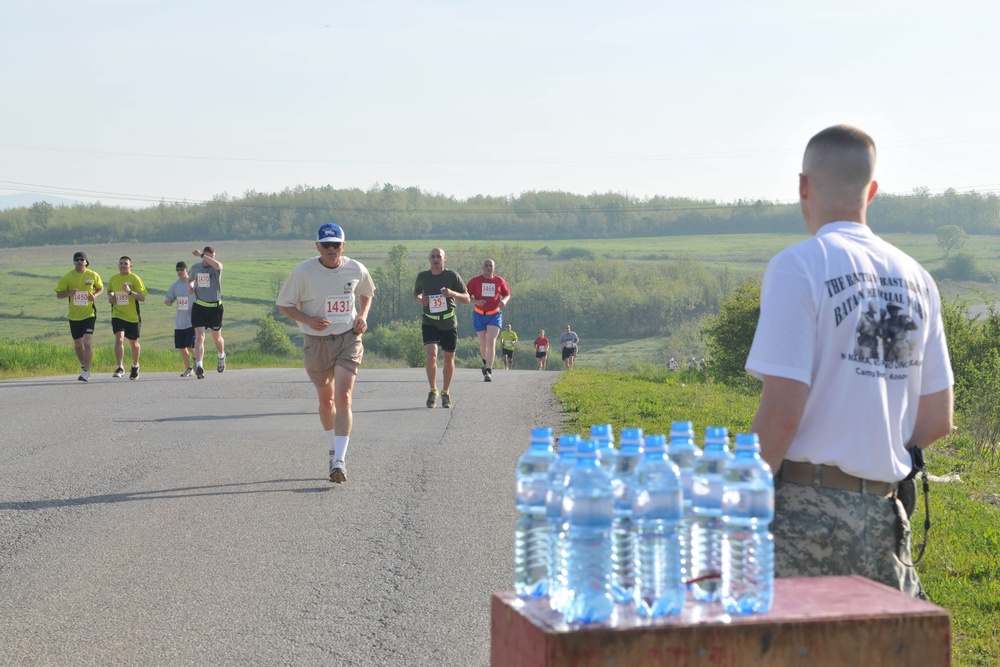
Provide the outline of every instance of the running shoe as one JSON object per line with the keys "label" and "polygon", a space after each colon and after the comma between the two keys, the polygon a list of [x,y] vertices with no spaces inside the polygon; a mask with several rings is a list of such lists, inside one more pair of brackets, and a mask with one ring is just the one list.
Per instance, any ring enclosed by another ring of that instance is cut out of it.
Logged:
{"label": "running shoe", "polygon": [[131,369],[129,377],[130,380],[134,380],[138,379],[139,375],[139,367],[137,366],[132,366]]}
{"label": "running shoe", "polygon": [[84,382],[89,382],[90,374],[88,370],[81,369],[80,375],[78,376],[78,380]]}
{"label": "running shoe", "polygon": [[329,475],[331,482],[341,484],[346,481],[346,466],[344,460],[338,460],[331,463],[330,475]]}
{"label": "running shoe", "polygon": [[120,366],[114,371],[113,376],[113,378],[122,378],[124,375],[124,368]]}
{"label": "running shoe", "polygon": [[443,391],[441,395],[441,404],[442,408],[451,408],[451,400],[449,392]]}
{"label": "running shoe", "polygon": [[492,382],[492,380],[491,369],[484,369],[484,381],[487,382]]}
{"label": "running shoe", "polygon": [[218,362],[217,369],[218,373],[223,373],[226,368],[226,364],[225,357],[219,357]]}
{"label": "running shoe", "polygon": [[195,373],[198,379],[202,379],[206,376],[205,375],[203,367],[199,365],[195,369]]}
{"label": "running shoe", "polygon": [[426,403],[427,408],[434,408],[436,403],[437,391],[438,390],[434,389],[429,392]]}
{"label": "running shoe", "polygon": [[180,378],[181,377],[189,377],[193,375],[193,369],[189,367],[181,374]]}

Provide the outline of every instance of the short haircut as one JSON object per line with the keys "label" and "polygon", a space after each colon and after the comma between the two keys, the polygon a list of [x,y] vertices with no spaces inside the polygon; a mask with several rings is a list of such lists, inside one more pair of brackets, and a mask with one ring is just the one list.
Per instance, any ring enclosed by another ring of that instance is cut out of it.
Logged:
{"label": "short haircut", "polygon": [[845,125],[836,125],[823,130],[811,138],[807,145],[803,161],[803,172],[808,176],[817,176],[820,181],[837,184],[848,189],[865,188],[873,179],[877,154],[874,142],[870,136],[856,127]]}
{"label": "short haircut", "polygon": [[213,247],[208,245],[206,246],[205,246],[202,252],[205,253],[210,253],[214,255],[215,251]]}
{"label": "short haircut", "polygon": [[121,256],[119,259],[119,261],[124,260],[128,260],[131,264],[132,260],[129,256]]}

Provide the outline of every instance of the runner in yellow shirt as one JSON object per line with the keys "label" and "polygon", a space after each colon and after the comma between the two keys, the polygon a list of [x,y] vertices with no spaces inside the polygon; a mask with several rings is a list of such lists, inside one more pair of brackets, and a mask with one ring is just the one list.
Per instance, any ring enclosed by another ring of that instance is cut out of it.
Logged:
{"label": "runner in yellow shirt", "polygon": [[96,298],[103,293],[104,287],[100,276],[94,271],[89,269],[89,260],[84,252],[78,251],[73,255],[74,269],[61,278],[55,288],[56,297],[60,299],[68,299],[69,305],[68,319],[77,357],[81,364],[81,370],[78,380],[88,383],[90,378],[90,366],[93,354],[92,337],[96,321]]}
{"label": "runner in yellow shirt", "polygon": [[138,275],[131,272],[132,260],[127,256],[122,256],[119,261],[119,272],[108,280],[109,302],[112,306],[112,327],[115,337],[115,353],[117,364],[113,377],[120,378],[124,376],[123,360],[124,356],[124,339],[128,338],[131,348],[133,362],[129,378],[133,381],[139,377],[140,346],[139,341],[141,321],[139,304],[145,301],[147,290],[142,280]]}
{"label": "runner in yellow shirt", "polygon": [[503,357],[504,368],[511,371],[514,367],[514,362],[513,353],[518,341],[518,336],[512,329],[511,325],[507,324],[504,329],[500,334],[500,338]]}

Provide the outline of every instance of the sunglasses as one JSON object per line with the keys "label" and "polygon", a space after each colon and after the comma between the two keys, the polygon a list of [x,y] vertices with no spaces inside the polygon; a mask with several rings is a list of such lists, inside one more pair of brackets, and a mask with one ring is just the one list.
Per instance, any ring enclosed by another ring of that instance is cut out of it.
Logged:
{"label": "sunglasses", "polygon": [[74,258],[73,262],[85,262],[86,260],[82,258]]}
{"label": "sunglasses", "polygon": [[339,248],[342,246],[342,242],[320,242],[320,246],[324,249]]}

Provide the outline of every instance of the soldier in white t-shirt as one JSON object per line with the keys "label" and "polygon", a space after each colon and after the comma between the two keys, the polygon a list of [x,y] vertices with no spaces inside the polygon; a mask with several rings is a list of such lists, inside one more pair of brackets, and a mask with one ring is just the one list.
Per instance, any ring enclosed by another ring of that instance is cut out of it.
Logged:
{"label": "soldier in white t-shirt", "polygon": [[304,336],[304,366],[316,389],[319,400],[319,415],[329,443],[329,477],[332,482],[339,483],[346,481],[345,458],[353,421],[351,405],[353,388],[364,350],[361,336],[367,329],[367,320],[375,287],[367,269],[363,264],[342,255],[346,244],[344,232],[339,225],[328,223],[318,229],[316,247],[321,254],[303,262],[294,269],[279,292],[276,303],[282,313],[297,322]]}
{"label": "soldier in white t-shirt", "polygon": [[745,368],[763,382],[761,401],[750,428],[760,436],[763,455],[776,474],[774,535],[776,575],[780,577],[860,574],[919,597],[924,595],[911,556],[909,522],[897,497],[897,485],[911,474],[922,450],[950,432],[953,418],[953,378],[942,322],[940,297],[934,280],[915,260],[875,235],[867,225],[866,211],[878,188],[874,178],[876,151],[870,136],[851,126],[835,126],[818,133],[807,145],[799,181],[800,206],[812,238],[785,249],[771,260],[763,278],[760,319]]}

